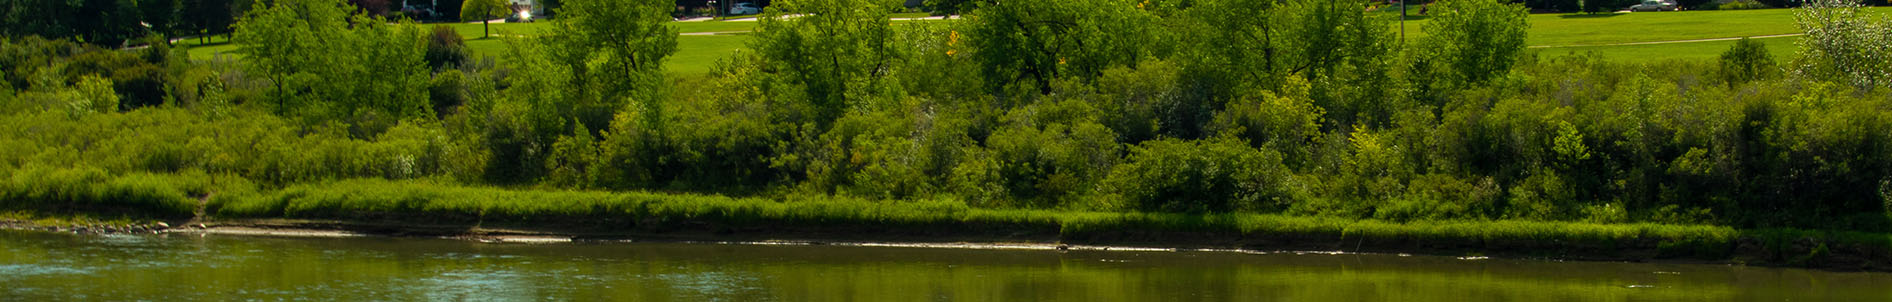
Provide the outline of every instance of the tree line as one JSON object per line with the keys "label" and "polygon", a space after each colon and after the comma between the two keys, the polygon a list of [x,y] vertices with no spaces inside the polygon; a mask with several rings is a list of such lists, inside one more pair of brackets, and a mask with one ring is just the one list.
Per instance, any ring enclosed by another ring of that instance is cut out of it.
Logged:
{"label": "tree line", "polygon": [[1799,22],[1809,33],[1794,60],[1777,62],[1755,41],[1741,41],[1718,61],[1613,62],[1589,56],[1543,56],[1525,50],[1527,7],[1495,0],[1450,0],[1435,4],[1423,39],[1404,45],[1390,31],[1390,16],[1364,11],[1364,1],[1095,0],[970,3],[962,21],[892,23],[875,0],[775,1],[744,49],[724,59],[706,76],[667,74],[661,64],[678,49],[668,1],[567,0],[541,36],[508,38],[500,56],[471,58],[451,29],[422,27],[359,14],[337,0],[279,0],[251,11],[234,28],[244,60],[187,61],[165,49],[106,50],[59,40],[8,37],[0,61],[6,81],[0,169],[83,167],[116,172],[186,173],[231,181],[239,192],[350,178],[427,179],[473,186],[706,193],[762,197],[842,196],[887,202],[942,201],[989,208],[1196,213],[1247,212],[1407,221],[1500,219],[1722,224],[1892,231],[1885,214],[1892,195],[1892,103],[1878,53],[1892,44],[1874,30],[1892,23],[1845,1],[1820,1],[1800,11]]}

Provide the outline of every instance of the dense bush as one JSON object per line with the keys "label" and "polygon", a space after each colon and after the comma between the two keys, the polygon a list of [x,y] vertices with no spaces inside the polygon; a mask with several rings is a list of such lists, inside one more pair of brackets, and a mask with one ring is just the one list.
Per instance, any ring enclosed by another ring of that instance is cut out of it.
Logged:
{"label": "dense bush", "polygon": [[1722,81],[1726,82],[1731,86],[1753,81],[1761,80],[1775,73],[1775,62],[1763,43],[1746,38],[1737,41],[1735,45],[1719,57],[1720,61],[1719,75]]}
{"label": "dense bush", "polygon": [[986,144],[997,166],[996,180],[1010,197],[1009,205],[1033,208],[1053,208],[1074,203],[1095,192],[1098,180],[1103,178],[1122,155],[1116,134],[1096,121],[1096,117],[1100,115],[1090,104],[1079,100],[1045,100],[1040,103],[1015,109],[1005,115],[1003,124],[987,139]]}
{"label": "dense bush", "polygon": [[1114,169],[1104,182],[1111,192],[1120,196],[1125,208],[1141,211],[1160,212],[1225,212],[1236,211],[1275,212],[1285,208],[1300,198],[1302,189],[1288,169],[1281,164],[1281,156],[1271,150],[1253,148],[1236,139],[1220,138],[1211,140],[1184,141],[1169,139],[1149,141],[1132,148],[1123,163]]}
{"label": "dense bush", "polygon": [[470,55],[462,37],[451,26],[437,25],[431,29],[426,46],[425,60],[430,67],[436,70],[451,68],[465,64]]}

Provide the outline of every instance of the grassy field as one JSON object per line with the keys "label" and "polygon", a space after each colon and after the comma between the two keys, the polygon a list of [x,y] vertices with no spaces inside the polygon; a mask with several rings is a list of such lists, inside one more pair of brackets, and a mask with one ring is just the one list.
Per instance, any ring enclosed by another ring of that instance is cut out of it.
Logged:
{"label": "grassy field", "polygon": [[[1737,41],[1730,40],[1724,41],[1635,45],[1541,48],[1528,49],[1542,57],[1552,57],[1572,55],[1586,55],[1592,53],[1603,59],[1615,61],[1704,60],[1717,59],[1720,54],[1728,50]],[[1755,39],[1764,43],[1773,55],[1777,62],[1784,62],[1798,56],[1796,43],[1799,37],[1780,37]]]}
{"label": "grassy field", "polygon": [[[1757,10],[1651,12],[1604,14],[1531,14],[1528,46],[1571,46],[1616,44],[1623,43],[1745,37],[1799,33],[1800,29],[1794,24],[1794,9],[1763,9]],[[1405,22],[1408,41],[1424,36],[1423,29],[1428,22],[1422,18]],[[1892,8],[1872,8],[1874,12],[1892,12]]]}
{"label": "grassy field", "polygon": [[[1799,32],[1793,20],[1795,11],[1791,9],[1764,9],[1760,10],[1653,12],[1594,15],[1584,14],[1540,14],[1530,16],[1531,27],[1528,44],[1537,48],[1531,50],[1545,56],[1593,53],[1610,60],[1643,61],[1714,58],[1729,47],[1734,41],[1718,41],[1641,45],[1611,45],[1626,43],[1726,38],[1790,34]],[[722,22],[683,22],[671,23],[682,33],[725,33],[721,35],[687,35],[679,38],[679,52],[665,64],[674,74],[700,74],[708,71],[715,61],[744,46],[747,36],[727,33],[753,31],[757,21],[726,21]],[[467,43],[475,54],[489,55],[503,52],[503,42],[498,38],[481,38],[483,25],[476,23],[448,24],[468,39]],[[493,35],[500,36],[538,34],[548,23],[491,23]],[[1790,58],[1797,50],[1794,37],[1762,39],[1777,58]],[[213,43],[192,49],[190,55],[194,59],[206,59],[235,49],[233,44]],[[1427,22],[1422,15],[1404,23],[1408,42],[1424,36],[1422,29]],[[1892,13],[1890,7],[1868,9],[1876,13]],[[897,17],[921,17],[921,14],[905,14]]]}

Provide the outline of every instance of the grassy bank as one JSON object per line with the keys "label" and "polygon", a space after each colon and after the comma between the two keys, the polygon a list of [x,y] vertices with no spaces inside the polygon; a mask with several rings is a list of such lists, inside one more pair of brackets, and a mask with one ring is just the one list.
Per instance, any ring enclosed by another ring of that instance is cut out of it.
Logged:
{"label": "grassy bank", "polygon": [[0,206],[6,209],[42,212],[144,216],[151,218],[190,218],[197,207],[199,198],[206,195],[206,183],[197,175],[172,175],[145,173],[111,175],[100,169],[51,169],[27,168],[12,171],[10,176],[0,180]]}
{"label": "grassy bank", "polygon": [[[1052,241],[1067,243],[1298,250],[1437,253],[1451,255],[1494,255],[1566,259],[1633,260],[1671,259],[1848,269],[1885,270],[1892,255],[1892,235],[1784,229],[1744,230],[1718,226],[1648,224],[1604,224],[1546,221],[1488,220],[1399,222],[1260,214],[1172,214],[1088,212],[974,208],[954,200],[882,202],[832,197],[771,199],[642,192],[555,191],[456,186],[430,182],[360,179],[291,186],[257,193],[221,194],[209,200],[206,220],[225,221],[265,218],[311,219],[383,224],[525,227],[574,234],[612,234],[630,236],[731,236],[744,238],[909,240]],[[10,209],[70,215],[117,207],[151,209],[147,212],[170,217],[189,213],[193,184],[176,181],[177,177],[135,175],[97,181],[74,181],[101,177],[91,172],[54,171],[17,174],[5,185],[5,206]],[[78,201],[109,207],[60,206]]]}

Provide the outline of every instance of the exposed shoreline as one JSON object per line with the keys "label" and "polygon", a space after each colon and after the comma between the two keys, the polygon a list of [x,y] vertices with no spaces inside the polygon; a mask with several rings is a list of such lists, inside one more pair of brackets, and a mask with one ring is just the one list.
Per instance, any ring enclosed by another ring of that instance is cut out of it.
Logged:
{"label": "exposed shoreline", "polygon": [[732,229],[723,228],[648,230],[586,230],[567,228],[520,228],[471,225],[296,219],[226,219],[136,223],[113,226],[85,225],[75,226],[46,225],[30,221],[0,219],[0,228],[90,234],[152,234],[167,233],[308,238],[367,237],[436,238],[498,244],[553,244],[654,242],[746,245],[808,245],[1042,251],[1218,252],[1256,254],[1383,254],[1538,260],[1741,265],[1806,268],[1836,271],[1892,271],[1873,255],[1878,251],[1838,242],[1820,242],[1815,238],[1797,238],[1785,246],[1766,243],[1769,239],[1750,236],[1737,239],[1729,256],[1717,258],[1665,255],[1657,243],[1646,240],[1607,248],[1553,240],[1537,241],[1479,242],[1475,240],[1416,240],[1412,238],[1351,238],[1305,234],[1216,234],[1209,232],[1120,231],[1086,236],[1052,233],[1014,232],[1007,234],[939,234],[935,231],[908,229],[792,228],[772,230],[757,228]]}

